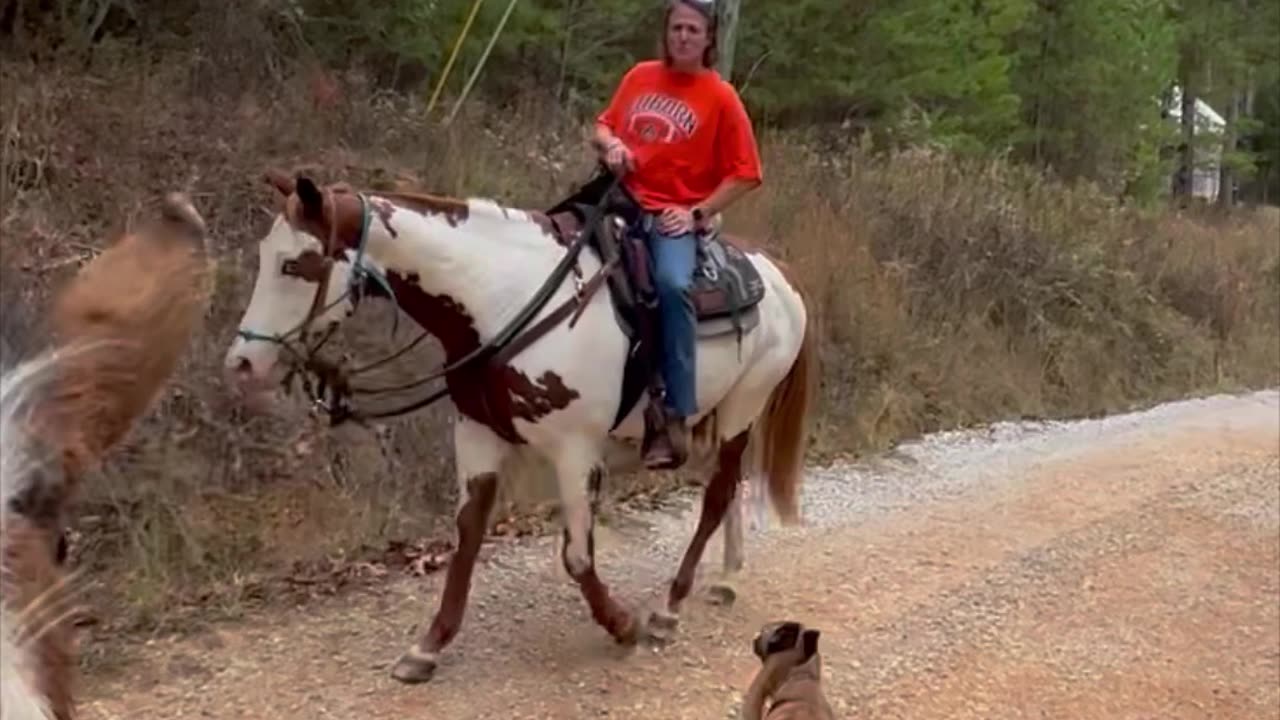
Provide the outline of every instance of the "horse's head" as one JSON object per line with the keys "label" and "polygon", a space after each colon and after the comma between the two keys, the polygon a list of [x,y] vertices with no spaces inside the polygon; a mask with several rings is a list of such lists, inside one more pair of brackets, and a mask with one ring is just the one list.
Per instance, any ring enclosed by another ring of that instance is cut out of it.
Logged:
{"label": "horse's head", "polygon": [[[349,193],[339,188],[320,189],[311,179],[301,176],[295,179],[273,171],[266,178],[282,197],[281,209],[266,235],[258,241],[258,271],[253,291],[234,340],[225,357],[225,370],[231,383],[247,395],[257,395],[272,385],[282,349],[305,357],[306,347],[315,337],[328,332],[354,311],[352,268],[344,235],[352,230],[346,226],[351,213],[345,211],[345,202],[359,202]],[[340,202],[345,212],[338,213]]]}

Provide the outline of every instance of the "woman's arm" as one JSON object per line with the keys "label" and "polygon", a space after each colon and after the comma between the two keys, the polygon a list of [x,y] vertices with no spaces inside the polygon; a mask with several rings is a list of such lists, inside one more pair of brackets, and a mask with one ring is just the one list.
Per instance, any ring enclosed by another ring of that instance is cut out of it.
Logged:
{"label": "woman's arm", "polygon": [[613,128],[621,122],[623,105],[629,91],[629,87],[636,71],[635,66],[623,75],[608,104],[596,119],[590,143],[601,160],[616,174],[632,169],[633,160],[629,151],[614,132]]}
{"label": "woman's arm", "polygon": [[722,212],[745,195],[760,186],[763,180],[762,165],[757,142],[750,119],[741,100],[731,85],[726,82],[723,86],[724,98],[718,144],[718,154],[720,158],[720,170],[724,179],[707,199],[699,205],[704,215],[709,216]]}
{"label": "woman's arm", "polygon": [[[715,220],[715,216],[761,184],[761,180],[738,177],[727,177],[704,202],[690,208],[668,207],[659,215],[659,229],[665,233],[679,234],[695,230],[707,230]],[[701,212],[701,219],[695,216]]]}
{"label": "woman's arm", "polygon": [[598,151],[603,151],[609,147],[617,139],[612,130],[608,125],[602,122],[596,122],[592,142],[595,147]]}
{"label": "woman's arm", "polygon": [[733,176],[726,178],[706,200],[697,206],[708,217],[722,212],[747,194],[759,187],[763,182],[758,178],[745,178]]}

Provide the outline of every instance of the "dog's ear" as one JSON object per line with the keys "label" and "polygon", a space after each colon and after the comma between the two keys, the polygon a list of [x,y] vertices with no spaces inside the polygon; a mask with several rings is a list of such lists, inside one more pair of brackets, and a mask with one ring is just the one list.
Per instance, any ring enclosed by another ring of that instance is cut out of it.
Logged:
{"label": "dog's ear", "polygon": [[816,629],[805,629],[802,635],[802,653],[804,661],[807,661],[817,653],[820,631]]}

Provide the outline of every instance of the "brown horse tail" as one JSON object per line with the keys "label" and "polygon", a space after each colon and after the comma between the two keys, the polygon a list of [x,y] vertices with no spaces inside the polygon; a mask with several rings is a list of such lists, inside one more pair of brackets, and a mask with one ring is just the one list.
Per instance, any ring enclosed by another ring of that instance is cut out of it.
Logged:
{"label": "brown horse tail", "polygon": [[54,306],[52,325],[58,344],[66,349],[39,409],[39,433],[61,450],[72,480],[118,442],[150,407],[173,372],[207,307],[211,292],[205,221],[183,194],[167,195],[158,213],[145,225],[120,237],[83,268],[61,292]]}
{"label": "brown horse tail", "polygon": [[[820,360],[815,318],[807,297],[793,278],[788,277],[804,302],[807,311],[804,334],[799,351],[788,373],[772,393],[767,408],[756,428],[758,444],[758,467],[765,475],[771,504],[784,523],[793,523],[799,520],[799,492],[802,482],[809,437],[810,410],[816,396],[820,370]],[[786,275],[785,266],[778,262]]]}

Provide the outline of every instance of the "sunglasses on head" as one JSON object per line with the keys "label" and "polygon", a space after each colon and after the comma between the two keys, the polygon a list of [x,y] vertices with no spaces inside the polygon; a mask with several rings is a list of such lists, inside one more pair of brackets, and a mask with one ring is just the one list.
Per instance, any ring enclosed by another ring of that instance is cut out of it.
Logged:
{"label": "sunglasses on head", "polygon": [[705,13],[714,13],[715,5],[715,0],[675,0],[676,3],[682,3],[693,7]]}

